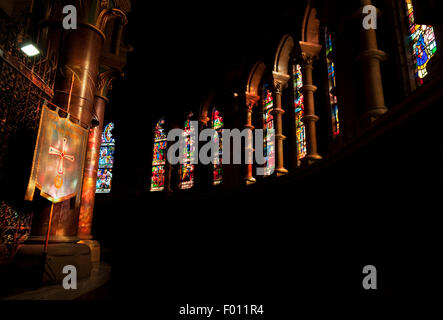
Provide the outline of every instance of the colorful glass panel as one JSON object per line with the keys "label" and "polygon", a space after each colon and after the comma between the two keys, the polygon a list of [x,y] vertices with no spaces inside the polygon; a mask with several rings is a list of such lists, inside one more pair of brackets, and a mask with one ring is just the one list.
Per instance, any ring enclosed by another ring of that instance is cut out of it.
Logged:
{"label": "colorful glass panel", "polygon": [[194,181],[194,166],[191,162],[194,156],[195,150],[194,132],[195,128],[190,125],[192,115],[194,114],[190,113],[186,121],[185,121],[183,134],[185,143],[184,144],[183,157],[184,157],[180,172],[180,186],[179,184],[180,189],[189,189],[193,187]]}
{"label": "colorful glass panel", "polygon": [[223,178],[222,155],[223,151],[222,146],[223,141],[222,138],[222,132],[224,125],[223,117],[220,114],[218,110],[214,108],[212,114],[211,120],[212,124],[212,129],[216,130],[216,135],[218,135],[219,146],[218,150],[218,154],[215,155],[213,167],[213,185],[217,185],[223,182]]}
{"label": "colorful glass panel", "polygon": [[326,40],[325,38],[326,46],[326,58],[328,70],[328,80],[329,98],[331,117],[332,127],[332,131],[333,137],[338,136],[340,132],[339,113],[336,92],[336,88],[335,65],[333,60],[334,52],[334,48],[331,34],[327,30],[325,33]]}
{"label": "colorful glass panel", "polygon": [[264,175],[267,176],[273,172],[275,168],[275,150],[274,139],[271,138],[274,134],[274,130],[273,109],[273,99],[272,92],[269,88],[268,84],[265,84],[263,88],[263,95],[262,99],[263,109],[264,135],[264,155],[267,159],[265,166]]}
{"label": "colorful glass panel", "polygon": [[428,75],[427,66],[430,59],[435,55],[437,48],[434,31],[432,26],[420,25],[416,24],[415,21],[413,5],[411,0],[405,0],[410,34],[409,39],[415,66],[415,77],[418,84],[423,84],[423,79]]}
{"label": "colorful glass panel", "polygon": [[96,184],[96,193],[109,193],[111,190],[112,170],[114,163],[115,139],[113,138],[112,131],[114,128],[114,124],[111,122],[105,126],[102,133],[100,151]]}
{"label": "colorful glass panel", "polygon": [[151,187],[150,190],[153,191],[160,191],[164,190],[165,182],[165,168],[166,160],[167,136],[164,127],[165,121],[164,119],[160,119],[155,128],[154,133],[153,155],[152,164]]}
{"label": "colorful glass panel", "polygon": [[302,121],[304,114],[304,97],[302,92],[303,82],[302,74],[300,65],[296,64],[293,67],[293,77],[294,99],[295,125],[296,129],[297,149],[297,159],[303,159],[306,155],[306,131],[304,123]]}

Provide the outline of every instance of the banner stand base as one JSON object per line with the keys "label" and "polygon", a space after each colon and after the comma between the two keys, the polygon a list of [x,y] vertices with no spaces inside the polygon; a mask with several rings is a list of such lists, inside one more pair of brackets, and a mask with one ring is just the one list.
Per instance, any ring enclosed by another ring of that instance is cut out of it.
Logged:
{"label": "banner stand base", "polygon": [[71,265],[75,267],[77,271],[77,278],[82,279],[90,276],[92,267],[91,258],[91,252],[88,246],[84,244],[72,243],[50,243],[48,246],[48,251],[45,259],[44,244],[24,244],[17,253],[14,264],[21,279],[24,284],[29,284],[52,285],[61,283],[66,275],[63,272],[63,268],[67,265]]}

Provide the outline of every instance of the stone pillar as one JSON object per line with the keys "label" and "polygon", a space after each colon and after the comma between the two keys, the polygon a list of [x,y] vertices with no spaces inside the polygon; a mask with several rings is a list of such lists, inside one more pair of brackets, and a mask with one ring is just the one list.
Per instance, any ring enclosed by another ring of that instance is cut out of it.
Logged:
{"label": "stone pillar", "polygon": [[[92,25],[79,23],[76,30],[65,31],[62,42],[59,67],[60,71],[56,79],[53,102],[57,105],[66,110],[85,125],[89,125],[91,121],[96,89],[96,82],[99,65],[99,60],[105,36],[101,31]],[[54,205],[50,239],[51,242],[77,242],[78,221],[79,208],[75,208],[70,199]],[[37,208],[34,217],[30,240],[43,242],[48,225],[51,204],[45,201],[41,208]],[[72,84],[72,94],[70,94]]]}
{"label": "stone pillar", "polygon": [[[257,104],[261,97],[246,93],[246,106],[247,104],[246,113],[246,122],[243,128],[250,129],[250,135],[247,141],[247,145],[245,147],[246,154],[251,154],[252,156],[254,151],[253,144],[253,140],[252,133],[255,128],[252,124],[252,117],[253,107]],[[244,179],[247,185],[255,184],[256,180],[253,176],[253,167],[252,163],[250,164],[246,164],[246,173]]]}
{"label": "stone pillar", "polygon": [[275,171],[277,176],[281,176],[287,174],[288,170],[284,168],[284,161],[283,142],[286,138],[283,134],[282,116],[285,112],[282,107],[282,91],[287,87],[287,83],[290,78],[290,75],[274,72],[273,71],[274,85],[274,98],[275,102],[273,112],[275,130],[276,156],[276,164]]}
{"label": "stone pillar", "polygon": [[361,18],[359,22],[361,30],[361,45],[362,49],[357,59],[362,63],[364,85],[367,110],[364,116],[364,122],[368,123],[372,122],[387,111],[385,104],[381,73],[380,62],[386,59],[386,54],[382,51],[378,49],[376,33],[376,29],[370,29],[366,30],[362,25],[363,14],[362,11],[364,6],[373,4],[371,0],[361,0],[362,7],[359,10],[357,16]]}
{"label": "stone pillar", "polygon": [[88,143],[86,158],[84,166],[84,172],[79,219],[78,236],[81,240],[88,240],[92,239],[91,231],[95,198],[96,183],[98,167],[98,163],[100,154],[101,138],[102,134],[105,110],[105,106],[108,101],[106,97],[100,95],[96,95],[95,100],[95,114],[100,125],[90,129]]}
{"label": "stone pillar", "polygon": [[305,105],[304,116],[302,119],[306,129],[306,141],[307,155],[301,160],[308,165],[323,158],[318,154],[317,147],[316,122],[320,119],[315,113],[315,105],[314,94],[318,88],[313,83],[313,77],[312,73],[314,60],[317,56],[321,49],[320,45],[303,42],[300,42],[300,46],[302,51],[302,65],[303,85],[302,90],[304,97],[304,107]]}

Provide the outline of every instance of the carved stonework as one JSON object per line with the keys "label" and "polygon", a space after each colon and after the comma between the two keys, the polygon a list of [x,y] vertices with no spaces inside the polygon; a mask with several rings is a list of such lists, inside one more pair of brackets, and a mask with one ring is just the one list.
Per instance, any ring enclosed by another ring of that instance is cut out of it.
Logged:
{"label": "carved stonework", "polygon": [[308,65],[312,65],[315,59],[312,55],[308,54],[303,52],[301,55],[302,65],[304,66]]}
{"label": "carved stonework", "polygon": [[273,82],[275,91],[277,94],[281,94],[283,90],[287,87],[290,76],[286,74],[275,72],[273,72],[273,77],[274,81]]}
{"label": "carved stonework", "polygon": [[116,7],[127,13],[129,13],[131,10],[131,4],[130,0],[115,0],[115,3]]}
{"label": "carved stonework", "polygon": [[115,70],[111,69],[108,70],[103,72],[98,75],[97,77],[96,94],[100,95],[101,96],[106,96],[104,93],[106,87],[108,91],[112,90],[112,82],[119,74],[120,73]]}
{"label": "carved stonework", "polygon": [[202,123],[205,127],[206,126],[210,119],[210,118],[204,115],[200,115],[200,120],[199,118],[201,125]]}
{"label": "carved stonework", "polygon": [[301,52],[301,56],[302,64],[306,66],[307,65],[312,65],[314,61],[318,56],[321,50],[322,46],[318,44],[314,43],[300,41],[299,44]]}
{"label": "carved stonework", "polygon": [[246,94],[246,104],[247,108],[252,110],[253,107],[259,102],[260,98],[259,96],[254,95],[247,93]]}
{"label": "carved stonework", "polygon": [[109,8],[109,0],[101,0],[100,3],[100,11],[104,9],[105,9]]}
{"label": "carved stonework", "polygon": [[120,19],[122,25],[126,25],[128,22],[128,20],[125,12],[119,9],[114,8],[112,9],[105,9],[100,12],[96,22],[96,27],[103,32],[104,32],[107,24],[110,20],[118,18]]}

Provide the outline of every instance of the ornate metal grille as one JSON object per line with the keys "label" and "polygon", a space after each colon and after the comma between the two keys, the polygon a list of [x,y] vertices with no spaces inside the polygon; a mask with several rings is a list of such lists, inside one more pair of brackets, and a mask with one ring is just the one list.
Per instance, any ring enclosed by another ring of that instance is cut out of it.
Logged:
{"label": "ornate metal grille", "polygon": [[13,203],[20,208],[24,197],[24,191],[31,169],[32,159],[38,128],[41,107],[45,99],[51,100],[53,95],[53,89],[57,67],[57,54],[55,50],[35,58],[28,57],[21,52],[19,45],[25,37],[25,23],[27,16],[15,18],[0,19],[0,263],[12,259],[19,245],[28,235],[32,220],[30,215],[16,208]]}
{"label": "ornate metal grille", "polygon": [[[15,163],[7,157],[15,157],[9,151],[12,142],[18,133],[26,136],[27,141],[35,142],[41,106],[44,100],[52,98],[57,65],[55,56],[49,56],[38,58],[30,58],[23,54],[18,45],[24,37],[24,28],[26,17],[0,19],[0,186],[6,186],[5,172],[14,168],[6,168],[7,164]],[[33,148],[24,155],[29,155],[29,165],[31,164]]]}
{"label": "ornate metal grille", "polygon": [[15,254],[19,247],[29,236],[32,218],[32,214],[19,212],[17,209],[1,201],[0,206],[0,263],[9,261]]}

